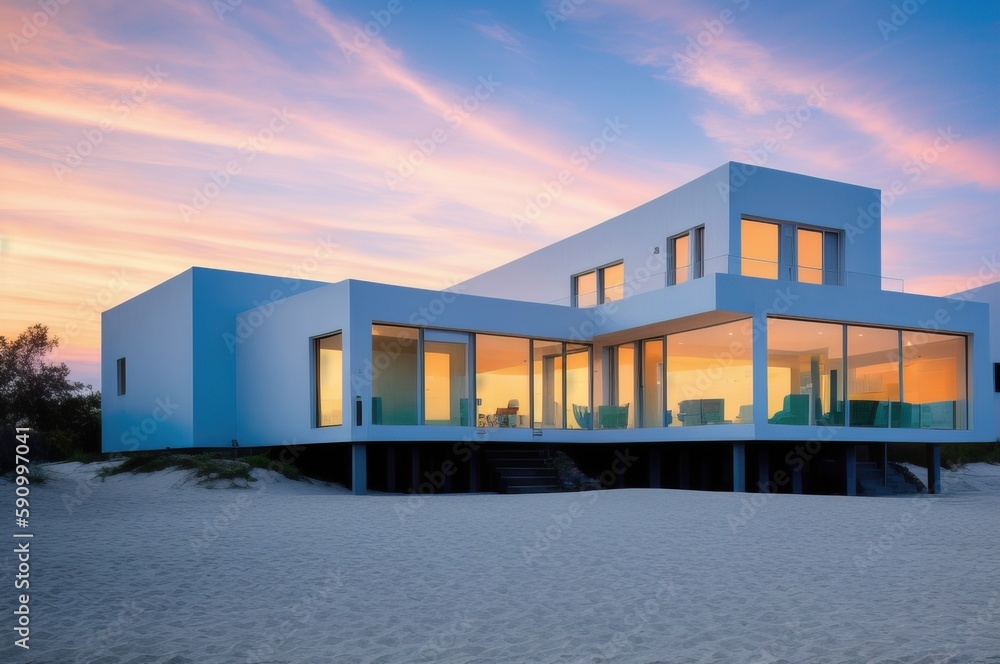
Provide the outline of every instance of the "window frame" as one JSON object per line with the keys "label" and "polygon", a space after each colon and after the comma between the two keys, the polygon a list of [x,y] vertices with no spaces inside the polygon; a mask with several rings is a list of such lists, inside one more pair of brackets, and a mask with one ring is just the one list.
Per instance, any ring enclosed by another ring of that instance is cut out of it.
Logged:
{"label": "window frame", "polygon": [[312,338],[312,359],[314,370],[314,414],[313,419],[315,428],[325,428],[343,426],[347,411],[344,407],[344,398],[343,387],[341,387],[341,422],[337,424],[321,424],[322,415],[321,398],[321,388],[320,345],[322,341],[337,336],[341,337],[341,377],[343,381],[343,329],[330,333],[317,336]]}
{"label": "window frame", "polygon": [[[704,277],[704,225],[699,225],[667,238],[668,261],[667,278],[667,286],[676,285]],[[685,268],[687,273],[683,281],[677,281],[678,260],[677,241],[687,237],[688,244]]]}
{"label": "window frame", "polygon": [[[777,247],[776,277],[755,277],[759,278],[817,285],[842,285],[844,281],[843,276],[843,244],[844,230],[816,225],[805,222],[788,221],[742,214],[740,218],[741,230],[738,258],[740,259],[740,275],[749,277],[745,272],[743,245],[743,222],[749,222],[774,225],[778,228]],[[819,283],[800,280],[799,243],[799,231],[808,231],[820,233],[821,237],[820,241],[821,261]]]}
{"label": "window frame", "polygon": [[[576,274],[571,276],[571,303],[574,308],[588,308],[592,306],[599,306],[611,301],[618,301],[618,299],[607,299],[607,289],[605,275],[605,270],[622,265],[622,299],[624,299],[625,276],[624,271],[624,260],[620,259]],[[595,278],[595,304],[582,306],[580,304],[579,279],[592,274]]]}
{"label": "window frame", "polygon": [[124,396],[127,392],[127,370],[126,357],[121,357],[116,360],[116,370],[117,392],[117,396]]}

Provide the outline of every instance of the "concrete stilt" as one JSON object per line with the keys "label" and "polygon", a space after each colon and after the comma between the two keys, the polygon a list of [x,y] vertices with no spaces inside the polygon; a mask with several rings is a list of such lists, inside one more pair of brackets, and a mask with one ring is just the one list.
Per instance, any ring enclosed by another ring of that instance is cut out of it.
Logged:
{"label": "concrete stilt", "polygon": [[850,496],[855,496],[857,492],[856,455],[856,445],[850,444],[845,445],[844,456],[845,495]]}
{"label": "concrete stilt", "polygon": [[365,495],[367,492],[367,452],[365,443],[352,443],[352,491],[354,495]]}
{"label": "concrete stilt", "polygon": [[678,453],[678,483],[680,489],[691,489],[690,476],[690,452],[686,449],[681,449]]}
{"label": "concrete stilt", "polygon": [[933,494],[941,494],[941,476],[940,443],[931,443],[927,445],[927,473],[928,471],[927,483],[928,491]]}
{"label": "concrete stilt", "polygon": [[746,492],[746,444],[742,442],[733,443],[733,492]]}
{"label": "concrete stilt", "polygon": [[769,450],[763,445],[758,447],[758,491],[762,493],[769,493],[770,487]]}
{"label": "concrete stilt", "polygon": [[421,482],[421,457],[419,447],[414,445],[411,449],[411,487],[414,492],[418,492]]}
{"label": "concrete stilt", "polygon": [[474,493],[481,491],[481,452],[477,449],[473,449],[469,461],[469,491]]}
{"label": "concrete stilt", "polygon": [[659,446],[651,446],[649,454],[649,484],[650,488],[661,488],[662,481],[661,477],[662,467],[661,451]]}
{"label": "concrete stilt", "polygon": [[396,477],[396,448],[393,446],[389,446],[386,451],[387,456],[386,469],[386,487],[388,492],[396,492],[397,488]]}

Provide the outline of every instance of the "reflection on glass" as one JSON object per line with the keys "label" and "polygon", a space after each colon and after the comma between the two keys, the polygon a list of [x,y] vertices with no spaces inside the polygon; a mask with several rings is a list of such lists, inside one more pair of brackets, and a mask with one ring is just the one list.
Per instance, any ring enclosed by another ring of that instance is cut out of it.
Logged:
{"label": "reflection on glass", "polygon": [[596,272],[589,272],[575,277],[576,307],[591,307],[597,305],[597,283]]}
{"label": "reflection on glass", "polygon": [[777,224],[754,221],[743,219],[741,225],[741,242],[742,274],[748,276],[777,279],[778,271],[779,228]]}
{"label": "reflection on glass", "polygon": [[525,338],[499,336],[480,334],[476,336],[476,398],[480,404],[477,408],[477,427],[512,427],[527,426],[530,407],[529,390],[529,367],[530,341]]}
{"label": "reflection on glass", "polygon": [[768,346],[768,389],[767,396],[769,423],[800,425],[843,425],[843,325],[836,324],[769,318],[767,322]]}
{"label": "reflection on glass", "polygon": [[642,362],[641,383],[642,405],[642,427],[664,427],[663,353],[663,338],[657,338],[642,342]]}
{"label": "reflection on glass", "polygon": [[467,345],[463,343],[425,340],[424,347],[424,422],[428,425],[459,426],[469,426],[468,377],[466,363]]}
{"label": "reflection on glass", "polygon": [[674,239],[673,255],[674,259],[674,283],[679,284],[687,281],[689,272],[690,252],[690,236],[686,234]]}
{"label": "reflection on glass", "polygon": [[808,283],[819,284],[823,283],[823,233],[816,231],[799,228],[797,232],[797,251],[798,281]]}
{"label": "reflection on glass", "polygon": [[533,406],[534,428],[562,428],[563,424],[562,414],[565,403],[563,392],[563,344],[559,342],[551,342],[535,340],[532,344],[534,383],[534,402]]}
{"label": "reflection on glass", "polygon": [[968,428],[967,415],[967,379],[966,340],[963,336],[912,331],[902,331],[903,384],[903,400],[901,404],[900,427],[935,429],[964,429]]}
{"label": "reflection on glass", "polygon": [[386,325],[372,325],[372,424],[418,425],[417,395],[418,385],[418,364],[417,359],[418,329]]}
{"label": "reflection on glass", "polygon": [[632,429],[635,425],[635,411],[638,405],[635,398],[635,345],[631,343],[615,347],[612,352],[614,353],[614,372],[613,405],[625,409],[625,426]]}
{"label": "reflection on glass", "polygon": [[590,356],[590,347],[586,345],[566,343],[566,402],[568,406],[564,417],[569,429],[587,429],[592,427],[591,405]]}
{"label": "reflection on glass", "polygon": [[342,362],[342,336],[340,333],[316,339],[317,383],[317,420],[318,426],[334,426],[343,424],[342,388],[343,383]]}
{"label": "reflection on glass", "polygon": [[752,327],[747,319],[696,330],[669,335],[667,339],[667,412],[672,414],[670,426],[686,426],[720,424],[743,422],[746,412],[752,412],[753,397],[752,374]]}
{"label": "reflection on glass", "polygon": [[624,296],[624,263],[619,264],[607,267],[602,270],[603,285],[603,302],[607,302],[621,300]]}
{"label": "reflection on glass", "polygon": [[863,427],[899,427],[901,422],[899,363],[899,330],[847,326],[848,376],[847,386],[848,398],[849,425]]}

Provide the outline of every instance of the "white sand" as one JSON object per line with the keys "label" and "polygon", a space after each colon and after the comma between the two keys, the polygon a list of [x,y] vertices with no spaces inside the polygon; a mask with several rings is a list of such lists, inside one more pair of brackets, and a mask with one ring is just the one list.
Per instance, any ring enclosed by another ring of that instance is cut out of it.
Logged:
{"label": "white sand", "polygon": [[[1000,467],[976,465],[943,476],[946,495],[912,498],[773,497],[664,490],[634,490],[529,496],[457,495],[426,498],[348,495],[342,488],[294,483],[268,474],[251,489],[208,489],[185,481],[183,472],[117,476],[94,483],[95,465],[49,465],[50,482],[32,489],[31,651],[13,647],[14,555],[4,547],[1,662],[249,663],[254,662],[632,662],[643,663],[749,662],[938,663],[1000,662]],[[0,491],[13,509],[13,487],[5,482]]]}

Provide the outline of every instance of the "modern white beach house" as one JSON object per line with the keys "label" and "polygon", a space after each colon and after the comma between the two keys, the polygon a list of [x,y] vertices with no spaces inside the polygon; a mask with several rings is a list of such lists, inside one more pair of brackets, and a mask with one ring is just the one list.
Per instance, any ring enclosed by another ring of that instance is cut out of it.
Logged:
{"label": "modern white beach house", "polygon": [[998,439],[996,353],[990,346],[990,305],[967,297],[934,297],[901,292],[901,283],[881,276],[881,193],[875,189],[732,162],[631,211],[441,292],[352,280],[332,284],[195,267],[102,314],[103,451],[285,446],[289,455],[311,454],[355,490],[434,491],[541,490],[551,483],[527,461],[541,451],[564,450],[604,486],[857,494],[881,492],[860,469],[875,470],[876,485],[890,485],[889,451],[896,445],[921,445],[926,452],[929,490],[940,491],[940,446]]}

